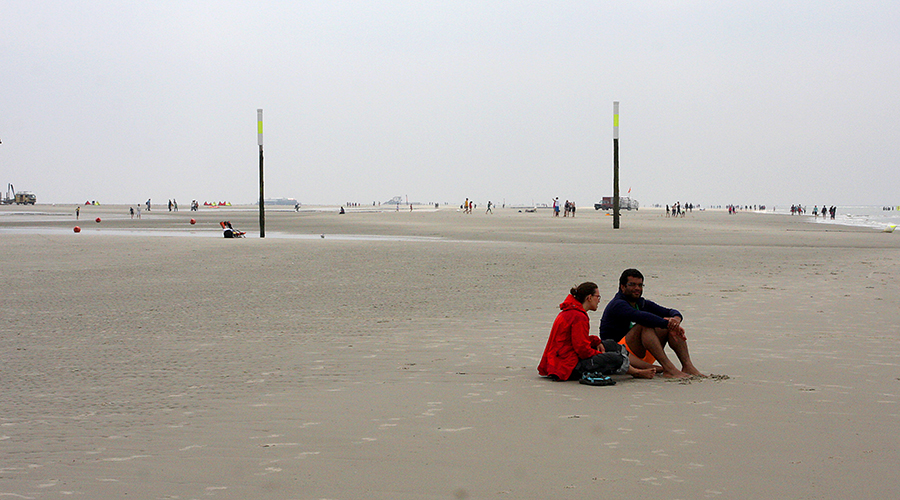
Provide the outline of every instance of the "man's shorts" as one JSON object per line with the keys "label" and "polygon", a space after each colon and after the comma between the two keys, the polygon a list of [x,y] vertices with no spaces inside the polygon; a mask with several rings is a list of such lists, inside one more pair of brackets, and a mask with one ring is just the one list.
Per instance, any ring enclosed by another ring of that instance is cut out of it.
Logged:
{"label": "man's shorts", "polygon": [[[645,351],[645,356],[641,359],[646,362],[652,364],[656,362],[656,358],[648,351]],[[618,343],[625,346],[629,353],[634,354],[629,347],[626,342],[625,336]]]}

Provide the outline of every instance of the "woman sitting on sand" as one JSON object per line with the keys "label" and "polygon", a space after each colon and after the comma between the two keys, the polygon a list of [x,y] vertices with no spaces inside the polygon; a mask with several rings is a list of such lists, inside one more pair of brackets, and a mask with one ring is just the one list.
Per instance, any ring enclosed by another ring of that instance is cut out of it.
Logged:
{"label": "woman sitting on sand", "polygon": [[538,370],[540,375],[563,381],[579,379],[581,383],[592,385],[612,385],[616,383],[606,375],[627,373],[638,378],[654,378],[654,369],[636,369],[630,365],[627,350],[613,341],[603,341],[597,336],[589,335],[590,323],[587,311],[597,311],[600,299],[598,285],[592,282],[585,282],[570,290],[569,294],[560,306],[561,311],[554,322]]}

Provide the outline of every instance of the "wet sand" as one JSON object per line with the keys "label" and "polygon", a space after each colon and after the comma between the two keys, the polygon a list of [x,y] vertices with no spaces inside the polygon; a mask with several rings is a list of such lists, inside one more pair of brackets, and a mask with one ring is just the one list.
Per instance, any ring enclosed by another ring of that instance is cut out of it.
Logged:
{"label": "wet sand", "polygon": [[[173,212],[155,209],[132,221],[125,206],[83,207],[77,222],[73,206],[0,207],[0,252],[5,286],[0,303],[0,497],[19,498],[291,499],[554,498],[870,498],[895,496],[894,472],[900,457],[900,330],[892,321],[900,307],[900,236],[869,229],[808,224],[799,217],[707,211],[672,220],[656,209],[624,214],[619,231],[605,214],[582,208],[575,219],[503,209],[466,215],[451,207],[379,212],[364,206],[339,216],[336,207],[267,208],[266,239],[258,238],[258,213],[251,207]],[[615,293],[618,274],[626,267],[639,267],[646,277],[645,297],[681,310],[696,366],[720,377],[682,382],[620,378],[612,388],[549,382],[535,371],[558,305],[571,285],[590,280],[600,283],[603,305]],[[218,221],[230,220],[251,237],[232,241],[222,238]]]}

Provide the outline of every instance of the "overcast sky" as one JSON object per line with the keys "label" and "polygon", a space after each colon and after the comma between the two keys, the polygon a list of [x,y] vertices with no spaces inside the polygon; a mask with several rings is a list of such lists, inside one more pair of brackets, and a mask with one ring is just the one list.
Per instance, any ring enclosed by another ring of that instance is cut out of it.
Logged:
{"label": "overcast sky", "polygon": [[893,1],[616,1],[576,2],[524,1],[193,1],[113,2],[5,0],[0,17],[2,92],[0,120],[0,182],[37,193],[39,202],[165,203],[167,199],[253,203],[258,197],[257,108],[264,108],[266,197],[291,197],[307,204],[386,201],[395,195],[428,202],[548,203],[556,196],[587,205],[612,194],[612,101],[620,101],[620,187],[645,205],[680,201],[704,204],[900,204],[900,3]]}

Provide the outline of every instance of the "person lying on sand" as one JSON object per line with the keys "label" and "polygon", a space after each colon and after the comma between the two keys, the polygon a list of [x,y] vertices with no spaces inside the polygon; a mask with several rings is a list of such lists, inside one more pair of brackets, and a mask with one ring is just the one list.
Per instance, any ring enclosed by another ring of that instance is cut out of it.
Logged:
{"label": "person lying on sand", "polygon": [[[683,317],[679,311],[661,306],[642,297],[644,276],[636,269],[626,269],[622,274],[619,281],[619,291],[607,305],[602,315],[598,335],[604,340],[612,340],[624,345],[631,354],[631,364],[641,369],[652,368],[665,377],[672,378],[684,378],[692,376],[704,376],[692,363],[689,353],[685,331],[681,324]],[[668,344],[683,365],[680,371],[664,352],[664,348]],[[661,366],[653,365],[658,360]]]}
{"label": "person lying on sand", "polygon": [[585,282],[570,290],[570,293],[559,306],[561,310],[553,324],[538,370],[540,375],[563,381],[580,379],[583,383],[591,385],[612,385],[616,383],[606,375],[617,373],[627,373],[638,378],[653,378],[654,372],[653,368],[639,369],[630,365],[628,352],[614,341],[602,342],[598,336],[589,335],[590,323],[587,311],[597,311],[600,299],[598,286],[591,282]]}

